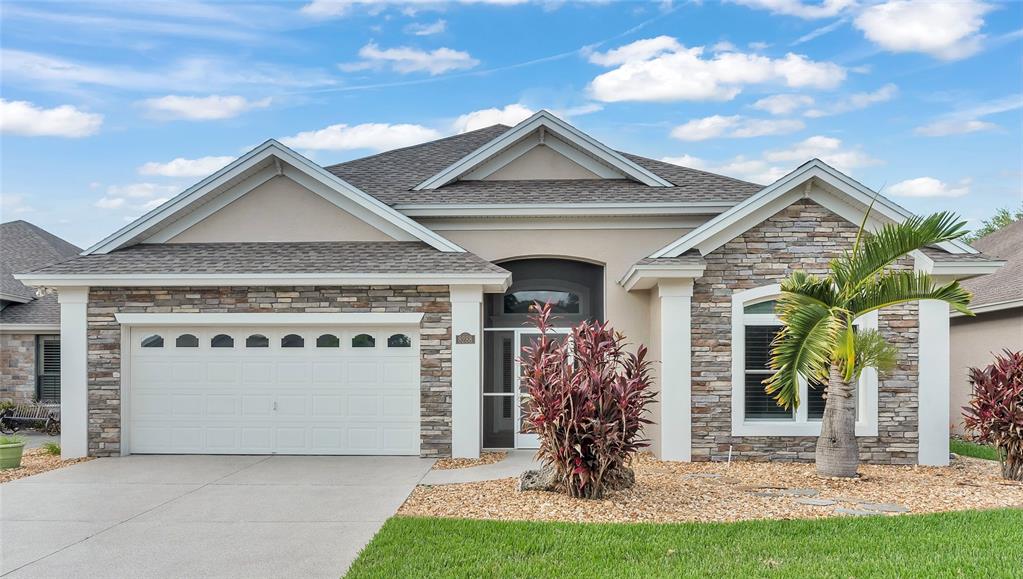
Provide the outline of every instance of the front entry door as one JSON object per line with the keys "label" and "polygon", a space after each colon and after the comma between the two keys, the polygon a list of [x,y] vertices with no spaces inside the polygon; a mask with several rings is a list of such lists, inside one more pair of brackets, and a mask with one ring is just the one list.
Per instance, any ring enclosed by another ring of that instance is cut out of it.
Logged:
{"label": "front entry door", "polygon": [[[540,335],[533,329],[502,329],[485,331],[484,374],[484,388],[483,447],[488,448],[514,448],[527,449],[538,448],[539,443],[537,435],[522,432],[523,406],[527,393],[521,379],[522,373],[521,356],[523,347],[531,345]],[[566,330],[558,329],[549,335],[554,339],[564,339],[568,335]]]}

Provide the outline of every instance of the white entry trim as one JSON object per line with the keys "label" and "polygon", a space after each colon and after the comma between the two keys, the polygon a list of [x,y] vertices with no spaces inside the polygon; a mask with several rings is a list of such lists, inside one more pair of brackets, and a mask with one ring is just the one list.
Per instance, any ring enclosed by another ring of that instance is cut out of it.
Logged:
{"label": "white entry trim", "polygon": [[355,313],[168,313],[116,313],[115,318],[121,325],[139,325],[240,326],[244,325],[349,326],[420,326],[424,313],[391,313],[357,312]]}
{"label": "white entry trim", "polygon": [[[745,305],[766,301],[781,294],[780,284],[772,284],[734,293],[732,299],[732,366],[731,370],[732,380],[732,436],[820,436],[821,422],[807,419],[806,395],[802,396],[803,402],[797,409],[794,420],[789,421],[773,420],[746,420],[744,400],[745,384],[745,325],[775,325],[781,322],[772,314],[744,314]],[[872,368],[867,368],[860,377],[858,406],[860,410],[855,426],[855,436],[878,436],[878,373]],[[854,321],[861,327],[877,330],[878,325],[878,311],[873,311]],[[802,389],[805,395],[805,383]]]}

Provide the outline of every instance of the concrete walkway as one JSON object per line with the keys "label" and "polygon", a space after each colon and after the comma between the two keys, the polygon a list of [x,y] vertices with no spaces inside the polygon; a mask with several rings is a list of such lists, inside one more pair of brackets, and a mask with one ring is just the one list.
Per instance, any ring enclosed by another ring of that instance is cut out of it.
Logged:
{"label": "concrete walkway", "polygon": [[426,485],[439,485],[494,480],[520,476],[524,470],[540,468],[540,464],[534,458],[535,450],[511,450],[505,459],[496,463],[461,469],[441,470],[432,470],[425,475],[420,483]]}
{"label": "concrete walkway", "polygon": [[432,466],[433,461],[412,457],[211,456],[132,456],[95,460],[0,485],[0,576],[22,577],[340,577],[386,519],[392,515]]}

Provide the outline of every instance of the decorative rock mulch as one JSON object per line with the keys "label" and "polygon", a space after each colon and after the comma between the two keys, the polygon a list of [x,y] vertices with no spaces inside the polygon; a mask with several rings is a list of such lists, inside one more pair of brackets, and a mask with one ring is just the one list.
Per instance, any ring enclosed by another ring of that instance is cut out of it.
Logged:
{"label": "decorative rock mulch", "polygon": [[476,459],[460,458],[446,458],[437,460],[432,469],[439,470],[447,470],[467,468],[496,463],[506,458],[508,453],[501,451],[499,452],[487,452],[481,453],[480,457]]}
{"label": "decorative rock mulch", "polygon": [[549,492],[517,492],[515,478],[482,482],[418,487],[398,512],[403,515],[483,519],[594,522],[636,522],[733,521],[759,519],[823,518],[842,514],[883,516],[900,511],[916,513],[1011,507],[1023,508],[1023,484],[1002,480],[997,462],[961,458],[948,467],[861,465],[859,478],[850,480],[817,477],[812,464],[747,462],[719,463],[664,463],[644,454],[633,464],[637,482],[633,488],[610,494],[605,500],[589,501]]}
{"label": "decorative rock mulch", "polygon": [[24,451],[21,467],[10,469],[0,469],[0,483],[7,482],[63,467],[91,460],[91,457],[78,458],[62,461],[59,456],[51,455],[44,450],[37,448]]}

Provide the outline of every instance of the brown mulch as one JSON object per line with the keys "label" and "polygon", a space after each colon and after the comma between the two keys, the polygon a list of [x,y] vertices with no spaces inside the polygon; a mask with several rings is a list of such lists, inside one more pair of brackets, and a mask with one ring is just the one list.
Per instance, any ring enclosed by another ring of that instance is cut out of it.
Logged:
{"label": "brown mulch", "polygon": [[[586,522],[722,522],[757,519],[821,518],[838,515],[836,508],[856,509],[861,502],[900,504],[917,513],[1012,507],[1023,508],[1023,484],[1002,480],[997,462],[960,457],[949,467],[861,465],[858,480],[818,478],[812,464],[736,462],[731,464],[662,462],[644,455],[634,463],[637,481],[633,488],[611,494],[605,500],[587,501],[556,493],[516,490],[517,480],[511,478],[485,482],[417,487],[399,511],[401,515],[480,519]],[[797,497],[763,497],[753,493],[775,488],[808,488],[820,491],[816,498],[837,500],[834,506],[812,506],[796,503]],[[720,478],[697,477],[693,474],[718,474]]]}
{"label": "brown mulch", "polygon": [[91,457],[76,458],[62,461],[58,455],[48,454],[43,448],[24,450],[21,467],[9,469],[0,469],[0,483],[7,482],[52,470],[91,460]]}
{"label": "brown mulch", "polygon": [[433,467],[436,470],[446,470],[467,468],[496,463],[506,458],[507,452],[501,451],[496,452],[485,452],[481,453],[480,457],[475,459],[461,458],[447,458],[437,460]]}

